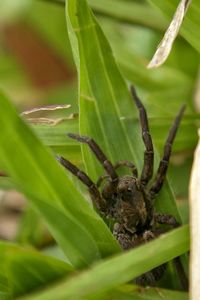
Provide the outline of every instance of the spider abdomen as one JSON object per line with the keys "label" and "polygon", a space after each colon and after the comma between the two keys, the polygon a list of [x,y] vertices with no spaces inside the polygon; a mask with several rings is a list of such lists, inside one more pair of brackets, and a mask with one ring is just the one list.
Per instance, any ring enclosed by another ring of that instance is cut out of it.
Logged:
{"label": "spider abdomen", "polygon": [[115,206],[114,213],[114,218],[118,223],[123,224],[123,227],[129,232],[133,234],[133,233],[137,232],[137,228],[141,228],[145,225],[147,217],[147,212],[146,207],[144,201],[137,203],[137,205],[133,205],[133,203],[122,201],[124,200],[119,199],[116,204]]}

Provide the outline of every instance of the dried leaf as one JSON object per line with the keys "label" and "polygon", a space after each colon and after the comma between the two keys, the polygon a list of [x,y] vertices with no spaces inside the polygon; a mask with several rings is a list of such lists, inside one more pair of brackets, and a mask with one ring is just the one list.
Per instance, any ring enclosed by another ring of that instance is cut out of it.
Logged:
{"label": "dried leaf", "polygon": [[43,111],[53,111],[63,109],[67,109],[72,105],[66,104],[67,105],[61,104],[62,105],[57,104],[56,105],[52,105],[42,106],[36,107],[27,111],[22,112],[21,114],[22,116],[24,115],[28,115],[36,112]]}
{"label": "dried leaf", "polygon": [[67,119],[65,118],[58,118],[54,119],[46,118],[27,118],[27,121],[32,124],[45,125],[53,125],[53,126],[58,124]]}
{"label": "dried leaf", "polygon": [[45,125],[50,125],[54,126],[66,120],[74,119],[78,116],[77,115],[76,113],[73,113],[66,117],[56,118],[52,118],[42,117],[30,118],[26,116],[30,115],[30,114],[42,111],[52,111],[64,109],[67,109],[71,107],[71,105],[67,104],[66,105],[62,104],[61,105],[55,104],[57,105],[52,105],[36,107],[30,110],[22,112],[21,115],[24,116],[29,123],[40,125],[44,124]]}
{"label": "dried leaf", "polygon": [[70,116],[59,118],[54,118],[56,119],[42,117],[34,118],[26,118],[27,121],[32,124],[39,125],[50,125],[54,126],[68,120],[76,119],[78,116],[78,114],[77,113],[73,113],[69,115]]}
{"label": "dried leaf", "polygon": [[[192,171],[190,186],[190,221],[191,239],[190,272],[190,300],[200,299],[200,291],[199,287],[200,281],[200,254],[199,256],[200,250],[200,217],[199,219],[200,213],[200,140],[195,152],[194,161]],[[200,137],[200,130],[199,135]]]}
{"label": "dried leaf", "polygon": [[178,6],[171,22],[167,30],[152,59],[148,65],[147,67],[150,68],[155,68],[163,64],[166,60],[169,55],[174,41],[178,34],[180,27],[182,23],[187,10],[192,0],[181,0]]}

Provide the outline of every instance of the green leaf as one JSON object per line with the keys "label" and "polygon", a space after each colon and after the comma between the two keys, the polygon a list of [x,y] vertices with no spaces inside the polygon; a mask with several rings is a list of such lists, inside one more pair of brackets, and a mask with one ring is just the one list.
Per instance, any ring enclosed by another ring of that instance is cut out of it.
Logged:
{"label": "green leaf", "polygon": [[33,296],[22,298],[28,300],[50,300],[56,296],[56,299],[87,299],[91,296],[101,293],[113,288],[119,287],[119,285],[131,280],[147,271],[184,253],[189,250],[189,226],[184,226],[161,236],[153,241],[129,251],[118,255],[112,258],[105,260],[88,270],[60,284],[56,287],[48,289],[47,291]]}
{"label": "green leaf", "polygon": [[[198,115],[193,114],[193,115],[184,118],[184,119],[181,124],[181,127],[178,133],[175,141],[173,147],[173,151],[174,153],[180,151],[185,151],[194,149],[198,139],[197,128],[196,123],[199,118]],[[173,121],[172,118],[167,118],[162,117],[162,119],[154,118],[151,119],[151,124],[153,136],[157,137],[156,138],[156,145],[159,149],[161,153],[165,141],[164,138],[166,138],[168,132],[171,125]]]}
{"label": "green leaf", "polygon": [[37,135],[41,139],[44,144],[50,147],[55,153],[66,156],[66,157],[70,157],[72,161],[76,161],[76,163],[80,164],[81,159],[80,150],[80,145],[71,139],[68,138],[66,134],[70,132],[74,133],[78,131],[78,118],[73,118],[71,119],[66,119],[59,123],[54,125],[42,124],[32,124],[32,127]]}
{"label": "green leaf", "polygon": [[[182,99],[182,101],[190,100],[193,94],[194,79],[198,71],[198,66],[196,63],[199,54],[183,39],[178,39],[175,44],[168,60],[165,65],[157,69],[147,69],[148,60],[153,56],[153,49],[159,42],[161,38],[160,34],[158,34],[145,28],[127,26],[113,22],[100,18],[101,24],[114,52],[116,59],[126,79],[134,83],[138,86],[150,93],[154,92],[162,94],[163,102],[168,104],[169,96],[172,101]],[[156,100],[155,95],[152,95],[152,100],[151,105],[153,105]],[[188,60],[184,60],[186,56]],[[159,104],[162,99],[159,99]]]}
{"label": "green leaf", "polygon": [[188,293],[177,291],[168,290],[160,288],[149,288],[151,287],[144,288],[138,287],[131,285],[125,285],[113,290],[108,292],[104,295],[100,295],[100,297],[95,296],[93,297],[89,297],[89,299],[100,300],[131,300],[163,300],[161,299],[169,300],[173,299],[174,300],[188,300],[189,298]]}
{"label": "green leaf", "polygon": [[[93,137],[96,140],[113,163],[119,160],[133,160],[140,170],[143,163],[143,154],[144,149],[138,122],[132,122],[132,118],[138,115],[124,80],[121,75],[113,57],[110,47],[102,31],[88,6],[86,1],[68,0],[66,8],[68,28],[75,60],[79,74],[79,90],[80,112],[80,133]],[[156,202],[158,209],[167,213],[171,213],[178,219],[180,219],[171,190],[168,184],[165,184]],[[100,169],[90,152],[83,147],[84,160],[86,165],[87,172],[95,181],[102,172],[102,168]],[[156,163],[160,160],[156,154]]]}
{"label": "green leaf", "polygon": [[73,271],[73,267],[64,262],[44,255],[32,249],[24,248],[20,247],[16,245],[4,242],[0,242],[0,256],[1,260],[0,279],[0,289],[3,282],[7,282],[6,287],[8,294],[13,295],[11,296],[21,295],[29,291],[42,286],[58,279],[65,276],[65,277]]}
{"label": "green leaf", "polygon": [[149,5],[143,3],[141,4],[134,1],[131,2],[118,0],[100,0],[102,1],[94,0],[88,0],[90,6],[98,13],[115,18],[120,21],[127,23],[137,24],[143,26],[157,30],[163,30],[167,24],[165,18],[159,15],[157,11],[153,10]]}
{"label": "green leaf", "polygon": [[9,102],[3,95],[0,95],[0,125],[2,132],[0,136],[0,161],[3,166],[7,174],[11,176],[18,189],[24,193],[37,211],[42,215],[46,222],[50,231],[62,248],[62,249],[74,266],[81,267],[88,265],[95,260],[107,255],[114,253],[119,250],[119,246],[100,217],[95,212],[68,178],[65,172],[52,155],[42,144],[29,127],[23,122]]}

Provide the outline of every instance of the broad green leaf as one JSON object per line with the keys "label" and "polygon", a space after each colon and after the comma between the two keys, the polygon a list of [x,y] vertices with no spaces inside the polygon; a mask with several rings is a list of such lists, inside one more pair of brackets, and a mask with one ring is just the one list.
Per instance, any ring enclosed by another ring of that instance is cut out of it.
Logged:
{"label": "broad green leaf", "polygon": [[[127,252],[118,255],[112,258],[104,260],[104,261],[94,266],[89,270],[85,271],[78,275],[60,284],[56,287],[50,288],[45,292],[23,298],[25,300],[48,300],[52,299],[52,295],[56,295],[56,299],[89,299],[90,296],[97,295],[110,289],[118,287],[121,284],[125,283],[147,271],[182,254],[189,250],[189,226],[183,226],[183,227],[172,231],[166,234],[161,236],[157,239]],[[140,291],[136,291],[140,296]]]}
{"label": "broad green leaf", "polygon": [[0,136],[0,162],[7,174],[11,176],[18,189],[24,193],[35,209],[40,212],[47,224],[50,231],[62,248],[64,252],[73,265],[77,267],[82,267],[89,264],[93,261],[107,255],[114,253],[119,250],[119,246],[104,223],[87,202],[66,175],[66,173],[63,169],[56,161],[52,154],[45,148],[29,127],[23,122],[5,96],[0,95],[0,125],[2,132]]}
{"label": "broad green leaf", "polygon": [[4,281],[7,283],[7,293],[13,296],[20,295],[50,283],[51,282],[59,279],[65,277],[73,271],[73,267],[64,262],[48,256],[46,256],[32,249],[25,248],[9,243],[4,242],[0,242],[0,256],[1,260],[0,279],[0,287]]}
{"label": "broad green leaf", "polygon": [[[181,27],[180,33],[199,53],[200,51],[200,33],[199,29],[200,25],[200,20],[199,16],[200,12],[200,4],[198,0],[193,0],[188,10],[184,21]],[[168,18],[169,23],[177,7],[180,0],[159,0],[161,1],[153,0],[149,0],[150,3],[159,8],[164,16]]]}
{"label": "broad green leaf", "polygon": [[[99,143],[111,161],[115,162],[119,160],[133,160],[141,171],[144,147],[142,141],[140,130],[138,127],[138,122],[132,122],[132,118],[137,116],[138,113],[135,108],[124,80],[119,71],[114,59],[109,45],[102,31],[88,6],[86,1],[68,0],[66,8],[69,34],[71,41],[75,59],[79,74],[80,127],[80,133],[93,137]],[[158,197],[157,205],[158,209],[172,214],[180,220],[170,187],[167,183]],[[84,147],[84,159],[88,173],[92,178],[96,179],[102,172],[90,152]],[[158,162],[158,155],[155,160]]]}

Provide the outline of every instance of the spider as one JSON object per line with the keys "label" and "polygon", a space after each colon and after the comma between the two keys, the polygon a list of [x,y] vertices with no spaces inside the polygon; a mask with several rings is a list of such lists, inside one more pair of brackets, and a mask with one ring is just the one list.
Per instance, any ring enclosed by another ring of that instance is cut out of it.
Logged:
{"label": "spider", "polygon": [[[132,97],[138,109],[141,126],[142,136],[145,147],[143,169],[139,178],[136,167],[132,162],[126,161],[120,161],[114,165],[109,160],[95,141],[89,137],[70,133],[67,135],[71,138],[88,145],[107,173],[100,177],[96,184],[89,178],[87,174],[80,170],[69,161],[62,157],[57,157],[58,161],[69,171],[77,177],[87,186],[94,206],[103,217],[111,218],[115,221],[112,230],[113,234],[121,246],[125,250],[130,249],[155,238],[160,234],[160,229],[156,224],[167,224],[174,228],[180,225],[172,215],[157,213],[154,208],[154,199],[161,189],[165,179],[171,153],[171,148],[186,106],[182,106],[174,121],[167,138],[164,148],[164,153],[159,165],[157,172],[152,184],[149,187],[149,182],[153,175],[154,151],[148,123],[147,113],[142,103],[138,97],[133,86],[131,86],[131,91]],[[144,285],[151,285],[161,278],[166,268],[166,263],[144,274],[136,279],[136,283]],[[183,286],[187,285],[185,277],[180,274],[184,272],[178,257],[174,261]],[[132,175],[118,176],[117,169],[121,167],[125,167],[131,169]],[[101,190],[98,189],[104,180],[106,180]]]}

